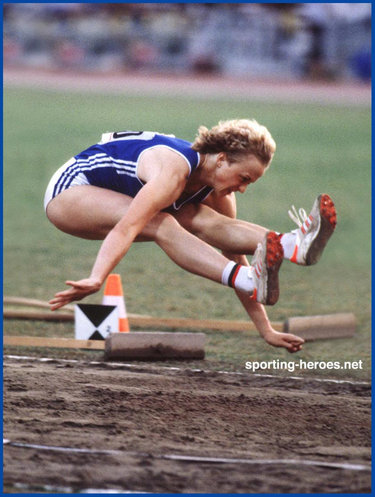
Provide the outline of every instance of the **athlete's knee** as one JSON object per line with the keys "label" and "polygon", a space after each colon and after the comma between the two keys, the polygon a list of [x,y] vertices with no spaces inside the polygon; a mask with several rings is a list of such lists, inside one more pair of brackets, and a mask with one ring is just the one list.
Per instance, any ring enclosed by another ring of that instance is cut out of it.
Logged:
{"label": "athlete's knee", "polygon": [[49,221],[58,228],[60,228],[60,225],[64,223],[64,216],[62,211],[63,210],[59,208],[59,205],[56,199],[53,199],[46,205],[45,209],[45,213]]}

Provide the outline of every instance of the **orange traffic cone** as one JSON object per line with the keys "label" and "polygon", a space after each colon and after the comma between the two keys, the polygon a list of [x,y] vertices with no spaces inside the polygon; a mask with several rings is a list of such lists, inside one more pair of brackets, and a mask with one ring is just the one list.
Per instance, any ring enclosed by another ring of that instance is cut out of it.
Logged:
{"label": "orange traffic cone", "polygon": [[103,305],[114,305],[118,306],[119,320],[119,332],[130,332],[128,317],[127,316],[126,309],[121,280],[121,276],[118,274],[110,274],[107,278],[105,286],[103,299],[102,302]]}

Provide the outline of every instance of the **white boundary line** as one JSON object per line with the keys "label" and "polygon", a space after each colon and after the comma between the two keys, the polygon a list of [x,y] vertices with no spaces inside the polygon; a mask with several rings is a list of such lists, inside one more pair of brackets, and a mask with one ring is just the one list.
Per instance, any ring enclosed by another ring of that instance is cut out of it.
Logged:
{"label": "white boundary line", "polygon": [[138,457],[148,457],[175,461],[179,462],[217,464],[238,464],[259,465],[263,464],[270,465],[296,465],[322,467],[355,471],[371,471],[371,465],[317,461],[309,460],[287,459],[260,459],[226,458],[206,457],[185,455],[173,454],[153,454],[121,451],[119,450],[100,450],[84,448],[75,448],[55,446],[49,446],[17,442],[13,442],[8,439],[3,439],[3,445],[22,448],[59,452],[80,453],[85,453],[103,455],[128,455]]}
{"label": "white boundary line", "polygon": [[58,486],[39,484],[25,484],[20,482],[11,483],[6,486],[12,487],[21,491],[29,492],[33,491],[33,493],[42,490],[49,493],[58,494],[64,493],[66,494],[70,493],[77,494],[105,494],[109,493],[114,494],[148,494],[151,492],[139,491],[132,491],[120,489],[108,489],[86,488],[76,490],[72,487],[62,486]]}
{"label": "white boundary line", "polygon": [[[96,361],[82,361],[75,359],[63,359],[44,357],[40,358],[31,356],[3,355],[4,358],[16,360],[28,360],[38,362],[47,362],[68,363],[79,364],[98,365],[111,368],[126,368],[131,370],[148,371],[153,368],[158,370],[175,371],[186,371],[185,369],[176,367],[166,366],[162,366],[155,368],[155,366],[146,366],[136,365],[129,363],[104,362]],[[274,378],[280,380],[315,381],[313,382],[323,383],[346,384],[360,386],[366,386],[371,387],[371,382],[358,382],[347,380],[328,379],[304,377],[292,376],[281,376],[266,374],[253,373],[251,376],[263,378]],[[247,374],[240,372],[218,371],[212,371],[200,369],[191,369],[187,371],[198,373],[204,373],[208,374],[213,373],[227,375],[237,375],[249,378],[251,374]]]}

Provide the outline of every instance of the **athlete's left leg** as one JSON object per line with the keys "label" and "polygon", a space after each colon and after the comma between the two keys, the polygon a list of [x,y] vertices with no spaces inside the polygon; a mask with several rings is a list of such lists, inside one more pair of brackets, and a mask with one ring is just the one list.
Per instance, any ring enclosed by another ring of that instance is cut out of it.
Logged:
{"label": "athlete's left leg", "polygon": [[[230,252],[236,254],[253,254],[258,244],[262,241],[269,230],[261,226],[241,220],[228,217],[203,204],[191,204],[183,207],[175,216],[180,223],[186,229],[211,245],[225,252]],[[336,210],[333,202],[329,195],[321,194],[316,199],[309,215],[301,208],[297,214],[296,208],[288,214],[297,224],[299,228],[281,236],[281,241],[284,251],[284,257],[299,265],[308,265],[315,264],[319,259],[336,226]]]}

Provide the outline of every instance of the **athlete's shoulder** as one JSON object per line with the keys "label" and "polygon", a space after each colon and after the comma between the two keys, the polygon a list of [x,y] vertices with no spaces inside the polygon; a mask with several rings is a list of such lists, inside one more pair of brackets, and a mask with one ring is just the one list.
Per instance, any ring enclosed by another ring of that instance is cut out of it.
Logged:
{"label": "athlete's shoulder", "polygon": [[191,170],[194,170],[198,166],[200,159],[200,154],[192,148],[192,143],[186,140],[177,137],[173,135],[158,134],[159,144],[168,147],[178,153],[182,155],[188,162],[190,166]]}

